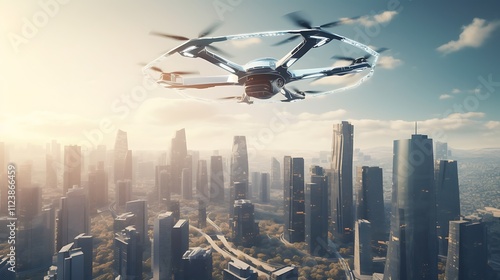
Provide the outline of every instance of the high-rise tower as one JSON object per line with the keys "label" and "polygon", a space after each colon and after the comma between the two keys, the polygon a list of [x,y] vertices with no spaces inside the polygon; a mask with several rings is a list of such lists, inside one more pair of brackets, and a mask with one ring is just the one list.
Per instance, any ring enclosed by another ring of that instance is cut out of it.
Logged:
{"label": "high-rise tower", "polygon": [[181,194],[182,171],[185,166],[185,162],[187,154],[187,145],[185,129],[181,129],[175,132],[177,133],[171,142],[171,155],[170,160],[172,183],[172,192],[177,194]]}
{"label": "high-rise tower", "polygon": [[248,157],[247,151],[246,136],[234,136],[233,143],[231,158],[230,177],[230,199],[229,203],[230,207],[230,217],[232,214],[232,209],[234,202],[235,198],[234,189],[234,183],[239,182],[245,184],[245,198],[247,198],[249,176]]}
{"label": "high-rise tower", "polygon": [[436,161],[435,170],[437,221],[437,229],[439,249],[438,250],[440,255],[446,256],[448,251],[449,222],[452,221],[460,220],[460,201],[459,190],[458,175],[457,162],[450,160],[442,160]]}
{"label": "high-rise tower", "polygon": [[126,160],[128,149],[127,132],[118,129],[115,141],[114,152],[114,179],[115,185],[118,181],[126,179],[124,175],[125,169]]}
{"label": "high-rise tower", "polygon": [[383,192],[383,184],[382,169],[379,167],[373,167],[363,166],[357,168],[356,185],[356,189],[357,199],[356,203],[357,213],[357,220],[366,220],[370,222],[371,231],[371,235],[374,241],[385,240],[385,234],[386,230],[385,223],[385,216]]}
{"label": "high-rise tower", "polygon": [[284,236],[287,241],[292,242],[301,242],[305,240],[305,206],[304,202],[305,198],[304,193],[304,158],[292,158],[288,156],[285,156],[284,161],[284,191],[285,207],[284,211],[285,217],[285,221]]}
{"label": "high-rise tower", "polygon": [[81,186],[81,167],[82,169],[81,147],[74,145],[72,146],[65,146],[64,153],[64,166],[63,189],[63,195],[66,195],[66,192],[74,186],[74,185]]}
{"label": "high-rise tower", "polygon": [[386,265],[384,275],[384,280],[397,279],[426,279],[433,280],[437,279],[437,259],[436,206],[433,160],[433,149],[432,140],[425,135],[414,134],[411,139],[394,141],[393,156],[393,180],[391,226]]}
{"label": "high-rise tower", "polygon": [[210,201],[217,203],[223,203],[225,195],[224,194],[224,180],[223,167],[222,156],[211,156],[210,173]]}
{"label": "high-rise tower", "polygon": [[354,130],[353,125],[346,121],[342,121],[341,123],[334,126],[333,133],[332,169],[331,188],[331,199],[330,197],[332,226],[334,235],[352,240],[352,233],[354,220],[353,211],[353,184],[352,180],[353,152],[353,136]]}

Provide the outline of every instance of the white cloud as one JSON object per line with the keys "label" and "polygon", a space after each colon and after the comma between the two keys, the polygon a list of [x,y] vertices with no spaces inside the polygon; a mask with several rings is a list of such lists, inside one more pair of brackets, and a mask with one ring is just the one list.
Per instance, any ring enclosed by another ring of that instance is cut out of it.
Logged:
{"label": "white cloud", "polygon": [[456,94],[463,92],[459,89],[455,88],[454,88],[451,93]]}
{"label": "white cloud", "polygon": [[467,47],[472,47],[477,48],[483,45],[483,44],[496,28],[500,26],[500,21],[487,22],[486,20],[478,18],[474,18],[471,24],[462,27],[462,31],[463,30],[459,36],[458,40],[451,41],[438,47],[437,50],[441,52],[446,54],[457,51]]}
{"label": "white cloud", "polygon": [[439,96],[440,101],[441,100],[444,100],[453,98],[453,96],[449,94],[443,94]]}
{"label": "white cloud", "polygon": [[354,20],[345,18],[341,19],[342,20],[343,20],[348,24],[358,23],[364,26],[369,27],[379,24],[386,24],[390,22],[398,13],[397,11],[384,11],[380,13],[375,15],[369,16],[364,16]]}
{"label": "white cloud", "polygon": [[238,48],[245,48],[250,46],[253,45],[261,43],[262,40],[259,38],[247,38],[249,39],[239,40],[231,40],[231,44]]}
{"label": "white cloud", "polygon": [[484,124],[484,125],[487,129],[491,130],[495,129],[500,128],[500,121],[490,121]]}
{"label": "white cloud", "polygon": [[395,58],[391,56],[380,56],[378,62],[377,61],[377,66],[384,69],[393,69],[399,66],[403,63],[402,60]]}

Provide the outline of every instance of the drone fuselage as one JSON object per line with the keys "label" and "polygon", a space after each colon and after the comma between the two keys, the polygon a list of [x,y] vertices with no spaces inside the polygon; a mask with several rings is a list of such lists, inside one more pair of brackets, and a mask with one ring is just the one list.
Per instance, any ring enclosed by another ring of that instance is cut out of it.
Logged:
{"label": "drone fuselage", "polygon": [[244,67],[245,71],[247,74],[239,79],[239,82],[243,84],[245,88],[246,95],[259,99],[268,99],[280,92],[286,82],[287,78],[277,71],[276,70],[276,64],[277,60],[273,58],[261,58],[249,62]]}

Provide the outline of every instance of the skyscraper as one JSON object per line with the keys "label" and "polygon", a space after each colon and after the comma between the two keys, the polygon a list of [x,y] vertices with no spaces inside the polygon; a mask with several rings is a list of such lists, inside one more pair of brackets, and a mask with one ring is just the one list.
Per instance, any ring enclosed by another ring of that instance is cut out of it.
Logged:
{"label": "skyscraper", "polygon": [[270,174],[268,173],[261,173],[261,180],[259,191],[259,198],[261,203],[269,203],[270,197]]}
{"label": "skyscraper", "polygon": [[494,279],[488,277],[488,254],[486,238],[486,228],[484,224],[480,222],[476,222],[461,220],[459,221],[451,221],[449,227],[450,231],[447,262],[446,261],[445,279],[450,280],[454,279],[459,280],[481,280]]}
{"label": "skyscraper", "polygon": [[174,223],[174,219],[171,212],[166,212],[158,215],[158,216],[155,220],[153,237],[152,264],[153,275],[153,279],[158,280],[167,279],[171,279],[172,275],[172,234]]}
{"label": "skyscraper", "polygon": [[254,198],[259,196],[259,191],[261,187],[260,188],[261,180],[261,172],[255,172],[255,171],[250,173],[250,178],[251,180],[249,185],[248,186],[248,194],[247,198],[250,199]]}
{"label": "skyscraper", "polygon": [[172,230],[172,270],[176,279],[182,279],[182,258],[184,254],[189,248],[189,221],[184,219],[179,219],[181,220],[177,221]]}
{"label": "skyscraper", "polygon": [[353,136],[354,130],[353,125],[346,121],[342,121],[341,123],[334,126],[333,133],[332,171],[331,186],[331,199],[330,197],[332,226],[334,235],[351,240],[354,220],[353,211],[353,186],[352,182],[353,150]]}
{"label": "skyscraper", "polygon": [[198,169],[197,181],[196,188],[196,195],[198,200],[202,199],[206,201],[208,201],[210,197],[209,193],[208,184],[208,175],[207,164],[206,160],[199,160]]}
{"label": "skyscraper", "polygon": [[177,194],[181,194],[182,170],[185,166],[185,161],[187,154],[187,145],[185,129],[181,129],[175,132],[177,133],[171,142],[171,160],[170,164],[171,168],[172,184],[172,192]]}
{"label": "skyscraper", "polygon": [[210,201],[216,203],[223,203],[225,198],[224,191],[224,180],[223,167],[222,156],[211,156],[210,173]]}
{"label": "skyscraper", "polygon": [[130,201],[132,198],[132,185],[130,180],[121,180],[116,182],[116,190],[115,188],[116,196],[116,205],[119,207],[125,206],[126,202]]}
{"label": "skyscraper", "polygon": [[306,184],[305,197],[305,239],[309,253],[313,255],[324,257],[328,254],[328,178],[325,176],[321,167],[317,166],[312,168],[311,183]]}
{"label": "skyscraper", "polygon": [[84,256],[84,269],[83,274],[84,278],[82,279],[92,279],[93,259],[93,238],[91,235],[87,235],[83,233],[74,238],[74,248],[79,248],[82,252]]}
{"label": "skyscraper", "polygon": [[89,198],[90,208],[93,213],[96,213],[98,208],[105,207],[108,203],[108,178],[107,173],[104,169],[104,162],[99,162],[96,170],[90,172],[88,176],[88,192]]}
{"label": "skyscraper", "polygon": [[57,234],[57,251],[64,245],[69,243],[77,236],[82,233],[90,233],[90,220],[88,200],[84,189],[75,187],[67,191],[66,196],[61,198],[61,206],[59,212],[57,224],[58,233]]}
{"label": "skyscraper", "polygon": [[354,272],[356,277],[368,275],[371,276],[373,272],[372,266],[371,241],[371,223],[366,220],[357,220],[355,223],[354,263]]}
{"label": "skyscraper", "polygon": [[206,213],[207,207],[207,203],[205,200],[201,199],[199,200],[198,201],[198,228],[204,228],[206,227],[207,211]]}
{"label": "skyscraper", "polygon": [[124,229],[129,226],[135,225],[137,219],[136,215],[130,212],[127,212],[120,214],[114,219],[113,229],[114,233],[122,231]]}
{"label": "skyscraper", "polygon": [[432,140],[425,135],[415,134],[410,139],[394,141],[393,162],[393,180],[391,226],[386,265],[384,272],[384,279],[437,279],[437,259],[436,206],[433,160],[433,149]]}
{"label": "skyscraper", "polygon": [[136,217],[135,229],[139,232],[139,238],[141,245],[145,245],[149,243],[148,230],[148,213],[147,202],[144,200],[135,200],[126,202],[126,211],[134,214]]}
{"label": "skyscraper", "polygon": [[435,144],[435,160],[444,160],[448,159],[448,145],[446,142],[442,142],[436,141]]}
{"label": "skyscraper", "polygon": [[304,179],[304,158],[292,158],[288,156],[285,156],[284,161],[284,190],[285,210],[284,208],[285,219],[284,238],[288,241],[293,243],[296,242],[301,242],[305,241],[305,216],[304,214],[305,210]]}
{"label": "skyscraper", "polygon": [[133,161],[132,150],[127,150],[124,162],[123,179],[132,181],[133,183]]}
{"label": "skyscraper", "polygon": [[84,253],[78,248],[74,248],[74,243],[70,243],[62,247],[59,251],[57,255],[57,279],[85,280],[84,275]]}
{"label": "skyscraper", "polygon": [[57,171],[57,163],[54,159],[52,155],[48,154],[46,154],[46,170],[45,175],[46,177],[45,186],[49,188],[55,188],[58,186]]}
{"label": "skyscraper", "polygon": [[81,147],[74,145],[72,146],[65,146],[64,153],[64,165],[63,188],[63,196],[70,189],[75,185],[80,186],[81,184],[81,167],[82,169]]}
{"label": "skyscraper", "polygon": [[165,166],[159,166],[157,170],[159,170],[158,181],[158,185],[159,187],[158,192],[158,196],[161,204],[168,205],[169,205],[171,198],[172,183],[171,169],[169,165]]}
{"label": "skyscraper", "polygon": [[382,169],[379,167],[373,167],[364,166],[360,167],[357,167],[356,178],[356,196],[357,220],[366,220],[370,222],[371,230],[371,234],[373,241],[386,240],[385,214],[383,192],[383,184]]}
{"label": "skyscraper", "polygon": [[277,159],[273,157],[271,160],[271,188],[276,189],[280,189],[282,188],[282,184],[281,167],[280,163]]}
{"label": "skyscraper", "polygon": [[114,153],[114,179],[115,185],[118,181],[126,179],[124,175],[125,170],[126,158],[128,150],[128,145],[127,132],[118,129],[115,140]]}
{"label": "skyscraper", "polygon": [[193,173],[193,168],[192,157],[191,155],[187,155],[185,161],[185,168],[182,169],[182,182],[181,180],[182,188],[182,195],[183,199],[192,199],[192,195],[193,177],[192,179]]}
{"label": "skyscraper", "polygon": [[197,280],[201,279],[208,280],[212,280],[212,252],[210,249],[206,250],[199,247],[187,249],[182,258],[183,278],[180,279],[187,280]]}
{"label": "skyscraper", "polygon": [[449,160],[436,161],[435,169],[436,191],[437,225],[437,229],[439,249],[439,255],[447,256],[448,251],[449,222],[452,221],[460,220],[460,201],[458,177],[457,161]]}
{"label": "skyscraper", "polygon": [[254,209],[254,205],[248,200],[239,199],[234,202],[234,212],[232,230],[232,237],[235,244],[241,245],[249,247],[254,245],[255,239],[259,233],[258,223],[255,222]]}
{"label": "skyscraper", "polygon": [[114,276],[121,276],[121,279],[140,280],[142,279],[142,254],[143,250],[138,231],[133,226],[129,226],[120,232],[115,234],[114,243]]}
{"label": "skyscraper", "polygon": [[245,136],[234,136],[233,143],[231,158],[230,177],[230,202],[229,200],[230,208],[230,215],[232,215],[232,209],[234,201],[234,183],[237,182],[243,183],[245,186],[245,198],[248,198],[247,194],[248,190],[248,178],[249,174],[248,159],[247,149],[246,138]]}

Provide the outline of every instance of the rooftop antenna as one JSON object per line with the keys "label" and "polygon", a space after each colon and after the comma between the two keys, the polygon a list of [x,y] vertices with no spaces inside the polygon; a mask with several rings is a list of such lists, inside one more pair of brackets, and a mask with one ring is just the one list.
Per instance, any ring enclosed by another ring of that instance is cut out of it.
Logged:
{"label": "rooftop antenna", "polygon": [[417,121],[415,121],[415,135],[417,135],[418,128]]}

